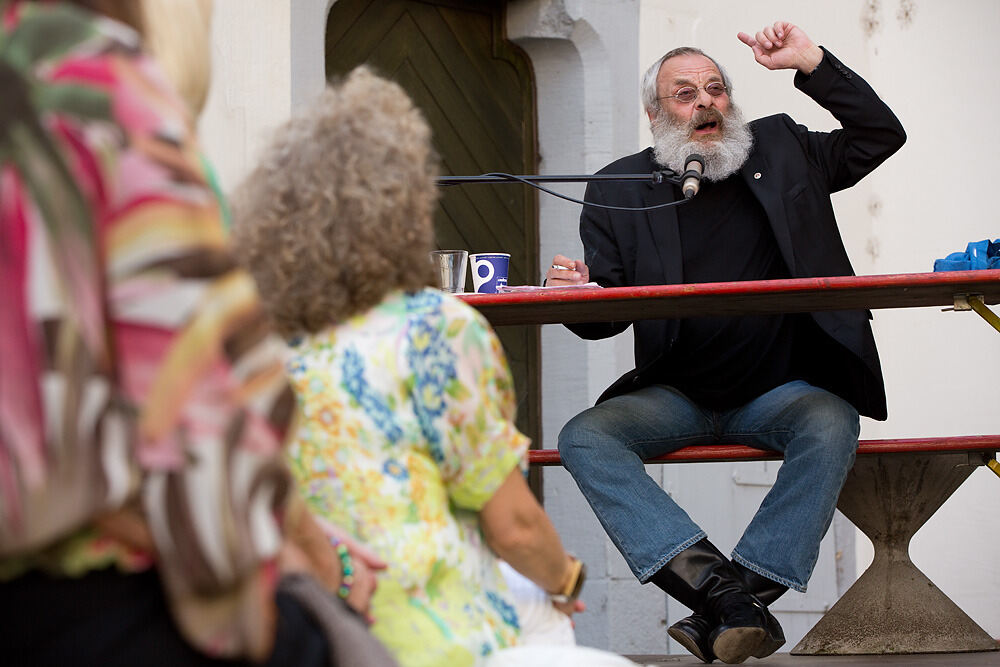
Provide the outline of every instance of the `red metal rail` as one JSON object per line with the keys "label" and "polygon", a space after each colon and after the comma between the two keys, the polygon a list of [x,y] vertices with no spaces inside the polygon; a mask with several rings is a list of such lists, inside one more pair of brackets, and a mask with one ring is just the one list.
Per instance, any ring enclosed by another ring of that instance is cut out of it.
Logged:
{"label": "red metal rail", "polygon": [[[936,453],[961,451],[994,453],[1000,450],[1000,435],[981,435],[977,436],[953,436],[901,439],[864,440],[859,443],[858,455],[909,453]],[[737,445],[706,445],[702,446],[689,446],[665,455],[648,459],[647,463],[713,462],[781,459],[782,455],[775,451]],[[558,450],[553,449],[529,450],[528,459],[530,464],[548,466],[561,464]]]}
{"label": "red metal rail", "polygon": [[493,325],[540,324],[672,318],[697,316],[803,312],[954,305],[955,298],[980,294],[987,305],[1000,303],[1000,269],[955,272],[872,275],[759,281],[665,285],[593,289],[579,288],[493,294],[467,294],[460,297],[482,312]]}

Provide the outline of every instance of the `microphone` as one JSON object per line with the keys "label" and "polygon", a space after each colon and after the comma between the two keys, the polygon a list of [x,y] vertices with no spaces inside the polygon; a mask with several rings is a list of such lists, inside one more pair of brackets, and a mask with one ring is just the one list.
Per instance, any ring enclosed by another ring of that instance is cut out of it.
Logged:
{"label": "microphone", "polygon": [[682,175],[682,192],[685,199],[691,199],[698,193],[701,179],[704,167],[704,158],[698,154],[691,154],[686,159],[684,163],[685,172]]}

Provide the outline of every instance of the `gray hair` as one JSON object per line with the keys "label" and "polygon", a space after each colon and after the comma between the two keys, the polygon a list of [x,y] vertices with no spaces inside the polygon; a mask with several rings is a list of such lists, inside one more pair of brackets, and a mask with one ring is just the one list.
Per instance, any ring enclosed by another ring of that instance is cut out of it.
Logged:
{"label": "gray hair", "polygon": [[433,217],[438,195],[435,179],[439,170],[428,123],[403,88],[361,65],[280,126],[260,162],[233,195],[233,241],[238,257],[256,279],[261,298],[279,333],[287,337],[306,332],[314,333],[377,305],[393,290],[415,291],[434,283],[434,277],[428,255],[433,246]]}
{"label": "gray hair", "polygon": [[732,84],[724,68],[713,58],[700,49],[693,47],[678,47],[667,52],[651,65],[644,74],[641,86],[641,100],[646,111],[658,112],[661,108],[658,98],[657,79],[660,69],[665,61],[675,57],[689,55],[699,55],[709,59],[720,72],[724,84],[730,97],[732,96]]}

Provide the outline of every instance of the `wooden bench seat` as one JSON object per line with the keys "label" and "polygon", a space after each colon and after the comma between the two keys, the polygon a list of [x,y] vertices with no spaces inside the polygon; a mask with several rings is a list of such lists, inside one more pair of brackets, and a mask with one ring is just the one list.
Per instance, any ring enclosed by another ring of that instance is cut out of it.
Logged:
{"label": "wooden bench seat", "polygon": [[[838,508],[873,541],[874,557],[871,565],[791,652],[795,655],[839,655],[997,651],[997,642],[930,581],[911,561],[907,550],[911,538],[977,467],[988,463],[1000,448],[1000,435],[985,435],[860,441],[857,458],[839,498]],[[666,455],[649,459],[646,463],[727,462],[781,459],[781,453],[737,445],[689,446]],[[548,466],[561,464],[557,449],[530,450],[527,457],[532,465]],[[983,508],[984,518],[990,521],[995,508]]]}

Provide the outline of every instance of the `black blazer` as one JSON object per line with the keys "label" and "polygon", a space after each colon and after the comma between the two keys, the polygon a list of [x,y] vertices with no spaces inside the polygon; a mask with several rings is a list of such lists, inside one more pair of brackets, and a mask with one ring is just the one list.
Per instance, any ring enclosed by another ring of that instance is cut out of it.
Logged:
{"label": "black blazer", "polygon": [[[854,185],[902,146],[906,136],[899,121],[868,84],[824,49],[824,59],[812,75],[795,74],[794,85],[832,113],[843,128],[828,133],[810,131],[784,114],[753,120],[754,149],[740,173],[765,210],[780,251],[793,278],[854,275],[835,219],[830,194]],[[606,287],[683,283],[679,228],[673,206],[645,212],[612,211],[584,206],[579,228],[591,279]],[[876,419],[886,419],[886,399],[879,360],[871,328],[869,311],[835,311],[810,314],[825,336],[818,336],[816,354],[820,364],[812,381],[851,402],[861,413]],[[678,334],[679,320],[641,320],[633,322],[613,322],[566,325],[586,340],[604,338],[634,327],[636,367],[609,387],[597,402],[640,388],[651,382],[649,370],[664,361]],[[643,207],[674,201],[676,189],[673,185],[636,182],[588,184],[585,200],[608,205]],[[658,169],[650,148],[607,165],[600,173],[650,173]]]}

